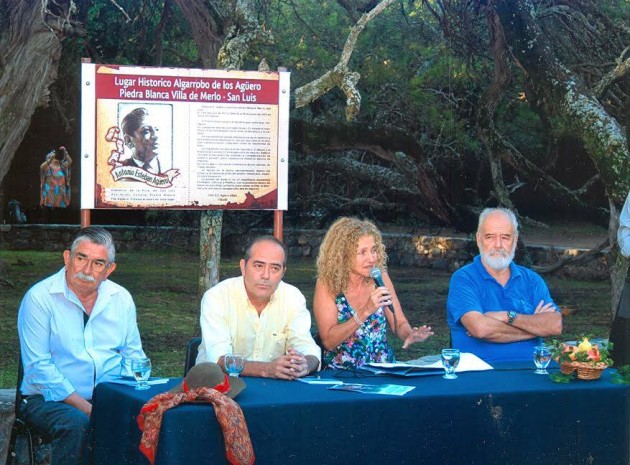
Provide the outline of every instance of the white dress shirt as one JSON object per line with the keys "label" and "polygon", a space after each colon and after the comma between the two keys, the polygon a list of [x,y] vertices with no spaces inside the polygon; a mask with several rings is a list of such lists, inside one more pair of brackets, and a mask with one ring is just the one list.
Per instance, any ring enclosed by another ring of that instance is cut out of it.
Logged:
{"label": "white dress shirt", "polygon": [[311,316],[306,306],[305,297],[297,288],[281,281],[270,301],[259,315],[255,307],[250,303],[245,288],[243,276],[224,280],[207,291],[202,298],[200,322],[202,334],[202,343],[199,348],[197,363],[208,362],[216,363],[221,356],[231,353],[243,354],[247,360],[254,361],[268,362],[286,353],[289,348],[293,348],[305,355],[312,355],[321,361],[321,351],[311,336]]}
{"label": "white dress shirt", "polygon": [[620,216],[620,223],[617,235],[619,245],[621,252],[625,257],[630,258],[630,193],[629,193],[622,210]]}
{"label": "white dress shirt", "polygon": [[134,357],[144,357],[136,320],[136,308],[130,293],[119,285],[109,280],[102,281],[98,289],[98,296],[88,321],[84,324],[84,308],[76,295],[67,287],[64,267],[59,272],[34,285],[26,294],[21,303],[18,316],[18,326],[24,370],[24,378],[21,388],[23,395],[42,394],[46,401],[62,401],[75,391],[84,398],[91,399],[94,386],[100,382],[108,381],[121,375],[132,375],[127,362],[122,361]]}

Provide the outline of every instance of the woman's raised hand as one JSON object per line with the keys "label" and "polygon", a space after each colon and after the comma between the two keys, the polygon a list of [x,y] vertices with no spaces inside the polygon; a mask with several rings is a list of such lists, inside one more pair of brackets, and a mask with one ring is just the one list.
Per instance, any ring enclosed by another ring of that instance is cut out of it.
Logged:
{"label": "woman's raised hand", "polygon": [[405,338],[404,343],[402,348],[405,349],[410,345],[414,343],[421,342],[425,340],[434,334],[431,327],[424,325],[420,327],[412,327],[409,335]]}

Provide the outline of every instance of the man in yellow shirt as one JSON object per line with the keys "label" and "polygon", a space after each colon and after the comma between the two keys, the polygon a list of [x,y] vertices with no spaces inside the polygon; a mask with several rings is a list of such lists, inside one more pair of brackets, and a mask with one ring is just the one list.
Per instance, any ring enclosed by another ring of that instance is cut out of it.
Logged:
{"label": "man in yellow shirt", "polygon": [[252,240],[246,248],[245,255],[240,264],[242,276],[224,280],[206,292],[202,299],[200,320],[202,336],[197,362],[215,362],[225,369],[224,360],[226,354],[237,353],[246,356],[242,375],[286,379],[294,379],[305,376],[317,370],[321,360],[321,351],[311,336],[311,319],[304,296],[297,288],[282,281],[286,268],[286,250],[283,244],[272,236],[262,236]]}

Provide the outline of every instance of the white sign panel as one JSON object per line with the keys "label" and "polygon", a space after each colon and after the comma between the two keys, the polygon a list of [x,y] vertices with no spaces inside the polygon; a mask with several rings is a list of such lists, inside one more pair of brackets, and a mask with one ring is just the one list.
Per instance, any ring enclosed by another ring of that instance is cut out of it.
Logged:
{"label": "white sign panel", "polygon": [[154,208],[179,209],[287,209],[289,96],[290,92],[290,74],[286,72],[261,72],[139,67],[112,65],[82,64],[82,122],[81,209]]}

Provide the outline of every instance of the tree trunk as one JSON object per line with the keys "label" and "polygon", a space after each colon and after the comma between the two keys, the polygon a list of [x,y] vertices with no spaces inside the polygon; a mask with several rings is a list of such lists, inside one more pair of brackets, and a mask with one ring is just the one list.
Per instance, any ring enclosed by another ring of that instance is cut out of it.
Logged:
{"label": "tree trunk", "polygon": [[490,11],[487,16],[490,35],[490,41],[494,62],[493,78],[491,84],[480,100],[476,116],[479,135],[484,145],[490,166],[494,189],[494,194],[500,206],[514,210],[514,206],[504,182],[500,153],[506,149],[496,141],[493,119],[497,107],[503,97],[504,92],[510,81],[510,73],[506,55],[507,49],[497,16]]}
{"label": "tree trunk", "polygon": [[223,215],[221,210],[208,210],[202,212],[200,220],[200,252],[199,295],[200,299],[204,292],[219,282],[219,268],[221,253],[221,235],[223,219]]}
{"label": "tree trunk", "polygon": [[217,57],[219,49],[225,37],[225,26],[224,21],[225,15],[218,11],[217,2],[208,2],[204,0],[173,0],[186,18],[191,28],[191,32],[194,39],[197,44],[199,56],[203,68],[213,68],[217,67]]}
{"label": "tree trunk", "polygon": [[[237,0],[233,2],[209,2],[202,0],[175,0],[189,23],[199,50],[199,54],[204,68],[239,69],[252,45],[258,41],[268,41],[270,36],[257,22],[251,2],[247,0]],[[200,219],[200,267],[199,292],[200,296],[208,289],[218,283],[220,278],[219,271],[223,214],[221,210],[204,211]],[[233,7],[233,11],[222,11],[222,7]]]}
{"label": "tree trunk", "polygon": [[[223,17],[213,4],[200,0],[174,0],[186,18],[191,27],[192,34],[197,44],[199,56],[203,68],[215,68],[217,64],[217,57],[220,45],[223,41],[225,36],[224,30],[225,26],[221,18]],[[220,277],[219,268],[221,252],[222,210],[210,210],[202,212],[200,219],[200,232],[199,283],[198,294],[200,299],[204,292],[219,282]]]}
{"label": "tree trunk", "polygon": [[[32,116],[37,107],[46,106],[49,102],[49,87],[54,81],[57,75],[57,69],[61,54],[61,40],[65,35],[78,32],[67,17],[63,18],[51,15],[44,7],[45,1],[0,0],[0,182],[3,180],[9,169],[16,151],[29,127]],[[62,0],[57,2],[60,8],[68,8],[70,0]]]}
{"label": "tree trunk", "polygon": [[[575,136],[580,138],[599,172],[607,194],[611,202],[611,220],[609,228],[609,235],[614,238],[617,228],[615,218],[617,206],[621,206],[630,188],[630,154],[628,149],[626,135],[621,125],[606,110],[578,76],[570,72],[556,57],[552,46],[538,26],[533,15],[535,7],[531,0],[494,0],[488,3],[493,6],[500,19],[504,35],[515,59],[527,75],[533,94],[527,97],[551,114],[561,115],[573,129]],[[623,282],[627,273],[628,261],[620,257],[615,240],[615,245],[610,255],[611,279],[613,290],[611,301],[611,314],[615,314],[620,295],[617,289],[619,282]]]}

